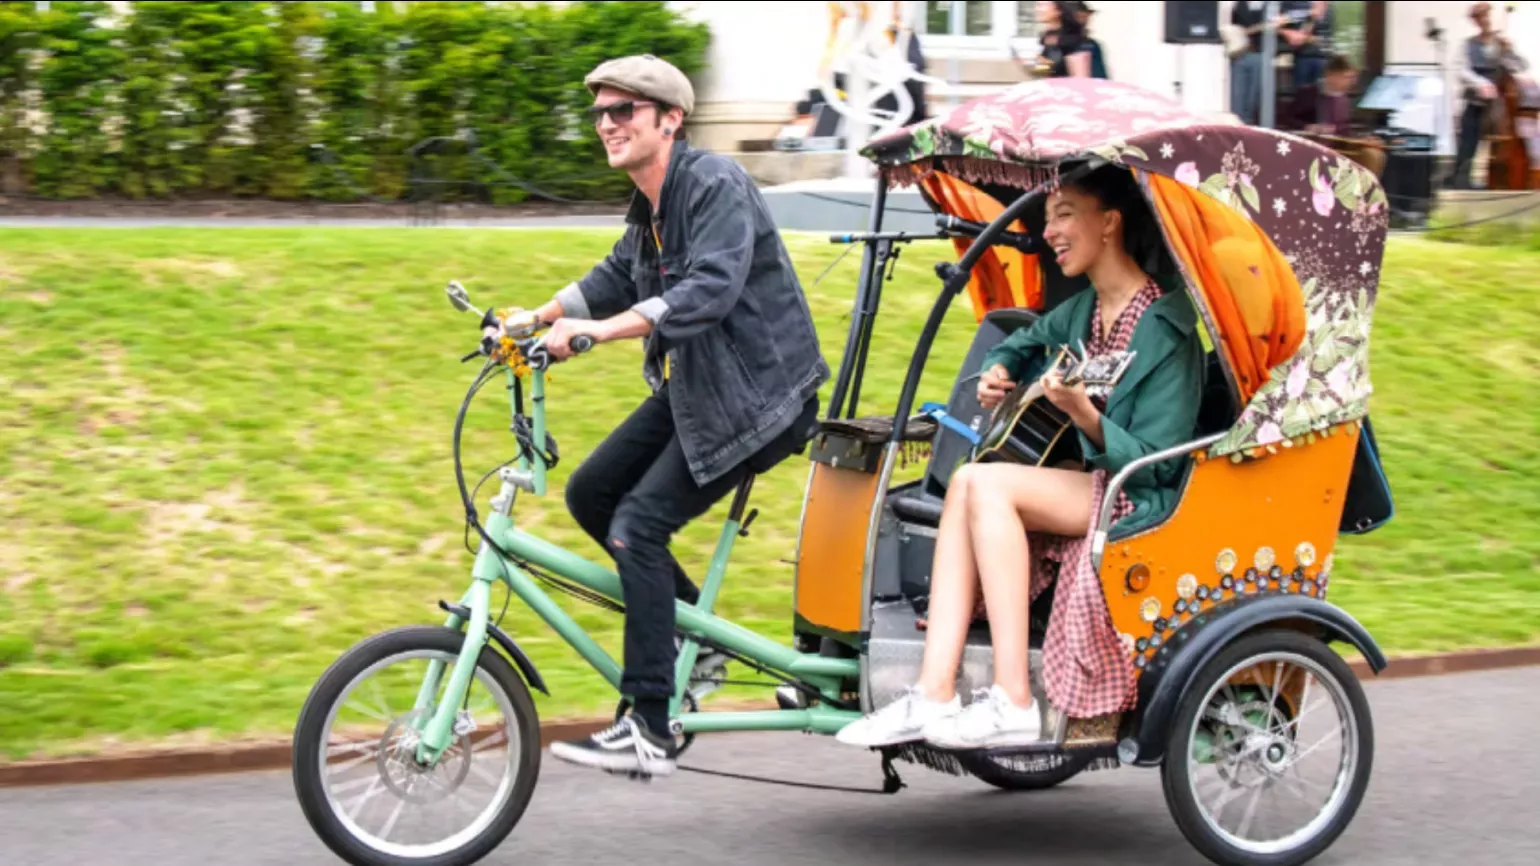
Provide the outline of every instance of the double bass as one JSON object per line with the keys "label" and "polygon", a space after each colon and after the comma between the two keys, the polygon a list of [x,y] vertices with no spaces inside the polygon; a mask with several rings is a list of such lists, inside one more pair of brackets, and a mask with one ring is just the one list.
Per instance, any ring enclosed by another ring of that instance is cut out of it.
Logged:
{"label": "double bass", "polygon": [[1529,135],[1540,135],[1534,126],[1540,123],[1540,88],[1520,75],[1526,64],[1517,56],[1505,34],[1507,23],[1514,11],[1514,4],[1508,4],[1502,33],[1497,34],[1500,53],[1496,85],[1498,110],[1494,111],[1488,187],[1495,190],[1517,190],[1540,189],[1540,165],[1531,160],[1528,142],[1519,129],[1521,119],[1527,119],[1531,125]]}

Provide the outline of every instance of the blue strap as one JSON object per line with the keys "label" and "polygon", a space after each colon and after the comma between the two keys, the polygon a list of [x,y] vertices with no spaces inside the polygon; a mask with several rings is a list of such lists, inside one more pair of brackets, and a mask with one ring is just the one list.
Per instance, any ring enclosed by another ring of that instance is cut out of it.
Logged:
{"label": "blue strap", "polygon": [[921,414],[929,416],[942,425],[956,432],[972,445],[977,445],[981,439],[980,435],[956,418],[949,415],[942,404],[927,402],[922,405]]}

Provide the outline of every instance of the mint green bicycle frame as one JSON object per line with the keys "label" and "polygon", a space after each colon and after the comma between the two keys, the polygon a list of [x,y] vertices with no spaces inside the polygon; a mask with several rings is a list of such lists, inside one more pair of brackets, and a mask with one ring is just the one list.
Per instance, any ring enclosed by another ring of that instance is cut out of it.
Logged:
{"label": "mint green bicycle frame", "polygon": [[[859,661],[799,652],[715,615],[713,611],[741,525],[730,515],[723,528],[696,605],[676,601],[676,627],[685,637],[676,665],[671,714],[682,733],[771,730],[834,733],[860,716],[858,712],[816,704],[808,708],[759,711],[680,712],[702,638],[817,691],[829,701],[840,702],[844,681],[859,677]],[[433,711],[422,728],[418,758],[434,763],[451,742],[458,707],[462,704],[479,655],[487,642],[492,583],[500,580],[551,627],[619,693],[622,667],[568,614],[541,589],[533,576],[482,541],[473,568],[473,581],[459,603],[471,612],[468,620],[452,612],[444,624],[454,629],[466,625],[466,637],[442,700],[433,708],[445,665],[440,661],[431,662],[415,708]],[[484,528],[502,549],[540,569],[575,582],[618,603],[623,601],[622,586],[614,571],[551,544],[516,527],[511,516],[518,489],[544,496],[547,468],[537,449],[533,459],[519,457],[516,472],[503,474],[503,483]],[[544,370],[532,370],[533,442],[545,443],[546,430]],[[509,390],[512,395],[516,375],[508,369]]]}

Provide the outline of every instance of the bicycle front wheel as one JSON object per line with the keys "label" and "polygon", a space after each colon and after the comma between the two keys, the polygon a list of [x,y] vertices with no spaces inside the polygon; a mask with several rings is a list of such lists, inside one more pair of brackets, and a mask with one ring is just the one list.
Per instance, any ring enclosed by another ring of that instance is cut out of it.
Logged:
{"label": "bicycle front wheel", "polygon": [[316,683],[298,719],[293,742],[293,779],[298,799],[310,825],[335,854],[356,866],[458,866],[478,861],[498,846],[512,830],[527,807],[539,773],[540,739],[537,713],[527,687],[510,663],[489,646],[482,651],[457,716],[450,744],[438,762],[426,767],[416,760],[418,737],[448,684],[466,636],[448,627],[414,626],[389,631],[363,641],[341,656]]}

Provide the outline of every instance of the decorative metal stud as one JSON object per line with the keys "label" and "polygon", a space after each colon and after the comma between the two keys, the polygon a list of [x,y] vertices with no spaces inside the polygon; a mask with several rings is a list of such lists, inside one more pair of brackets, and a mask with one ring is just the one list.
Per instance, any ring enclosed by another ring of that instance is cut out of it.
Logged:
{"label": "decorative metal stud", "polygon": [[1221,551],[1216,558],[1216,569],[1218,573],[1225,574],[1233,571],[1238,562],[1238,558],[1232,549],[1226,548]]}
{"label": "decorative metal stud", "polygon": [[1149,647],[1149,638],[1139,638],[1136,642],[1135,647],[1136,651],[1142,653],[1146,651]]}
{"label": "decorative metal stud", "polygon": [[1168,628],[1168,624],[1166,618],[1158,618],[1153,622],[1153,627],[1156,632],[1163,632]]}
{"label": "decorative metal stud", "polygon": [[1139,669],[1143,669],[1146,665],[1146,661],[1145,657],[1141,655],[1134,659],[1134,663],[1135,667]]}
{"label": "decorative metal stud", "polygon": [[1229,590],[1233,588],[1235,581],[1232,575],[1226,573],[1221,581],[1221,588],[1224,590]]}
{"label": "decorative metal stud", "polygon": [[1299,566],[1306,567],[1313,565],[1316,558],[1316,550],[1312,543],[1306,541],[1301,543],[1296,547],[1295,554],[1295,560]]}
{"label": "decorative metal stud", "polygon": [[1269,575],[1272,580],[1282,580],[1284,573],[1282,567],[1276,564],[1269,569]]}
{"label": "decorative metal stud", "polygon": [[1303,586],[1303,591],[1307,594],[1314,595],[1316,590],[1316,585],[1314,581],[1306,580]]}
{"label": "decorative metal stud", "polygon": [[1150,568],[1142,563],[1131,566],[1125,574],[1125,585],[1130,592],[1143,592],[1148,586],[1150,575]]}
{"label": "decorative metal stud", "polygon": [[1158,633],[1150,638],[1150,647],[1154,649],[1158,648],[1162,645],[1163,639]]}
{"label": "decorative metal stud", "polygon": [[1254,557],[1254,564],[1258,572],[1263,572],[1267,571],[1274,565],[1276,557],[1272,547],[1264,546],[1258,549]]}
{"label": "decorative metal stud", "polygon": [[1253,568],[1248,568],[1244,576],[1244,580],[1248,583],[1254,583],[1257,578],[1257,569]]}
{"label": "decorative metal stud", "polygon": [[1176,586],[1177,592],[1180,597],[1184,599],[1189,599],[1193,598],[1197,591],[1198,587],[1197,579],[1195,575],[1188,573],[1181,576],[1178,580]]}
{"label": "decorative metal stud", "polygon": [[1300,566],[1295,569],[1290,576],[1290,580],[1295,583],[1298,583],[1304,580],[1305,574],[1305,570],[1303,566]]}
{"label": "decorative metal stud", "polygon": [[1208,586],[1204,585],[1198,587],[1195,593],[1197,598],[1201,600],[1205,600],[1209,597],[1210,591]]}
{"label": "decorative metal stud", "polygon": [[1158,599],[1152,596],[1144,599],[1140,608],[1141,618],[1147,622],[1155,622],[1160,615],[1161,605]]}
{"label": "decorative metal stud", "polygon": [[1187,602],[1183,599],[1178,599],[1174,604],[1174,612],[1179,615],[1185,612],[1187,608]]}
{"label": "decorative metal stud", "polygon": [[1196,599],[1188,603],[1188,612],[1191,614],[1197,614],[1201,609],[1202,603]]}

